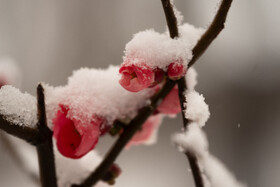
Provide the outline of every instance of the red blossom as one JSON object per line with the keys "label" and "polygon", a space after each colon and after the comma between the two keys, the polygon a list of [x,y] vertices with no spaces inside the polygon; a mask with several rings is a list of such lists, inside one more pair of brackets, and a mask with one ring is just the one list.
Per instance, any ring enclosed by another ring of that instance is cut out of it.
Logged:
{"label": "red blossom", "polygon": [[160,124],[162,120],[162,116],[160,115],[154,115],[150,117],[149,117],[146,122],[142,125],[141,129],[137,132],[136,132],[126,147],[128,148],[132,145],[134,145],[154,143],[153,141],[154,136],[156,136],[157,131]]}
{"label": "red blossom", "polygon": [[158,106],[157,110],[159,113],[166,114],[176,114],[180,112],[181,110],[180,102],[178,94],[178,86],[176,85],[163,100],[159,106]]}
{"label": "red blossom", "polygon": [[137,92],[149,87],[152,85],[153,85],[155,78],[155,74],[152,69],[148,67],[143,65],[140,67],[134,65],[128,66],[124,65],[120,68],[119,72],[122,76],[121,80],[119,82],[123,88],[124,88],[129,91],[133,92]]}
{"label": "red blossom", "polygon": [[53,134],[56,140],[57,147],[61,154],[67,157],[76,159],[82,157],[87,153],[94,148],[98,141],[100,134],[100,126],[103,120],[100,118],[94,116],[90,124],[84,124],[80,121],[75,119],[71,119],[67,116],[68,110],[65,106],[60,105],[61,110],[58,110],[56,117],[53,120],[54,127],[53,130]]}
{"label": "red blossom", "polygon": [[173,80],[177,80],[184,76],[186,72],[186,70],[182,64],[180,63],[172,62],[174,63],[171,63],[168,67],[167,74],[168,72],[168,77]]}

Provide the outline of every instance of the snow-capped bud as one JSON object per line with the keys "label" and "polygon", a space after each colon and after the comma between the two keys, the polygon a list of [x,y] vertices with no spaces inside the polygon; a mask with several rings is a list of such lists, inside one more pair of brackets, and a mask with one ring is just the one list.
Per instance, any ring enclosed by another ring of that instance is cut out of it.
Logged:
{"label": "snow-capped bud", "polygon": [[184,76],[186,72],[186,70],[182,63],[178,63],[175,62],[171,63],[168,67],[167,74],[168,72],[168,77],[173,80],[177,80]]}
{"label": "snow-capped bud", "polygon": [[73,118],[69,118],[67,115],[69,109],[61,104],[60,106],[61,110],[58,110],[56,116],[53,120],[54,127],[53,128],[53,134],[56,140],[57,147],[60,153],[66,157],[77,159],[83,156],[95,147],[96,143],[97,144],[100,133],[100,126],[102,122],[101,118],[96,117],[94,116],[90,124],[84,124],[80,121]]}
{"label": "snow-capped bud", "polygon": [[136,145],[143,144],[150,145],[155,143],[156,141],[158,128],[162,121],[162,115],[156,115],[149,117],[147,120],[143,125],[141,129],[137,132],[135,134],[127,145],[126,148],[128,148],[132,145]]}
{"label": "snow-capped bud", "polygon": [[163,100],[159,106],[158,105],[157,110],[159,113],[166,114],[176,114],[180,112],[181,110],[180,102],[178,94],[178,86],[176,85]]}
{"label": "snow-capped bud", "polygon": [[124,88],[129,91],[133,92],[137,92],[149,87],[153,84],[155,78],[155,74],[152,69],[144,65],[143,65],[140,67],[133,65],[129,66],[123,65],[118,72],[122,74],[122,77],[120,81],[119,82],[123,88]]}

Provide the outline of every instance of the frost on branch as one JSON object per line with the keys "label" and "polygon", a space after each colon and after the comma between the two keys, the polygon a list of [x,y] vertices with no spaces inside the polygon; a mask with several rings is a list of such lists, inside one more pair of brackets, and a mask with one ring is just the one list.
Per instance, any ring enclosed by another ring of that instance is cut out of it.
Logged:
{"label": "frost on branch", "polygon": [[190,120],[196,122],[200,127],[204,126],[206,122],[209,118],[210,114],[208,105],[204,102],[205,98],[201,95],[195,91],[187,91],[186,94],[186,103],[184,103],[184,105],[186,109],[184,112],[185,112],[185,117]]}
{"label": "frost on branch", "polygon": [[219,160],[209,153],[208,146],[208,142],[205,133],[201,129],[196,122],[188,125],[187,131],[173,135],[172,140],[174,144],[178,147],[179,151],[189,152],[196,156],[199,164],[200,169],[203,175],[205,185],[208,182],[210,187],[245,187],[245,185],[237,181],[233,174],[222,164]]}
{"label": "frost on branch", "polygon": [[8,120],[12,122],[12,123],[20,126],[24,125],[28,127],[34,127],[36,126],[37,118],[36,114],[37,112],[37,103],[35,97],[27,93],[23,93],[18,90],[18,89],[11,86],[3,86],[0,90],[0,114],[4,116]]}

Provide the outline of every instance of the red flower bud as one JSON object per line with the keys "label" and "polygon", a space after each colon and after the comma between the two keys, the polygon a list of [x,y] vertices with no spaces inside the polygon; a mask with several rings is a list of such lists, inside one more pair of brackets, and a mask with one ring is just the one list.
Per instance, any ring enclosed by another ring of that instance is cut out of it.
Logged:
{"label": "red flower bud", "polygon": [[120,81],[119,82],[123,88],[124,88],[129,91],[133,92],[137,92],[149,87],[153,84],[155,77],[155,75],[152,69],[146,66],[139,67],[134,65],[129,66],[123,65],[118,72],[122,74],[122,77]]}
{"label": "red flower bud", "polygon": [[183,65],[179,63],[174,62],[172,63],[168,66],[168,72],[167,70],[168,76],[169,78],[173,80],[177,80],[184,76],[186,72],[186,70]]}
{"label": "red flower bud", "polygon": [[100,125],[102,122],[101,118],[94,117],[90,124],[84,124],[80,121],[74,118],[70,119],[67,115],[69,109],[62,105],[60,105],[61,109],[62,110],[58,110],[56,117],[53,120],[54,127],[53,130],[53,134],[56,140],[57,147],[61,154],[67,157],[76,159],[83,156],[95,147],[96,143],[97,144],[100,133]]}

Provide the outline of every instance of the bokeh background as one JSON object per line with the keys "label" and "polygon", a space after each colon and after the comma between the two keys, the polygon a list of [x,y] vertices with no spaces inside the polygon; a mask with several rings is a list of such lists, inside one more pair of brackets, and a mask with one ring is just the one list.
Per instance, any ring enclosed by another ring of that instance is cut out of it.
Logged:
{"label": "bokeh background", "polygon": [[[280,125],[280,62],[280,47],[279,0],[234,0],[226,24],[226,28],[215,41],[195,66],[199,74],[197,90],[206,97],[206,101],[210,106],[211,117],[205,128],[209,139],[211,152],[222,160],[236,175],[238,179],[245,182],[252,187],[278,187],[280,182]],[[164,32],[166,28],[165,19],[160,0],[47,0],[0,0],[0,56],[10,56],[17,61],[23,73],[22,90],[34,94],[38,82],[43,81],[56,86],[65,84],[72,71],[83,66],[98,68],[105,68],[110,64],[121,64],[125,45],[132,37],[134,33],[149,28],[153,28],[157,31]],[[123,169],[123,174],[117,181],[116,187],[185,187],[194,185],[186,158],[173,147],[170,142],[171,134],[180,130],[182,125],[181,116],[175,119],[165,119],[159,132],[158,144],[150,147],[142,146],[134,147],[128,151],[123,152],[117,161]],[[213,18],[219,4],[219,0],[176,0],[176,5],[185,17],[184,21],[188,22],[200,27],[207,27]],[[19,171],[5,150],[1,149],[0,160],[0,186],[36,186],[26,178],[24,174]],[[105,138],[99,142],[99,151],[104,154],[112,142],[113,138]]]}

